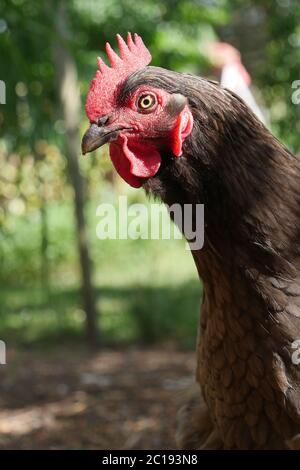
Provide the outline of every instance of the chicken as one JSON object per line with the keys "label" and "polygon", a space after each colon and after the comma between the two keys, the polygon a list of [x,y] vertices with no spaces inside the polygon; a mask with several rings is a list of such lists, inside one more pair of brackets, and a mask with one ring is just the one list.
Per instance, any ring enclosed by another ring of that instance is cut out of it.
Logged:
{"label": "chicken", "polygon": [[86,112],[91,124],[82,141],[83,154],[110,142],[110,158],[121,177],[133,187],[143,187],[147,192],[159,197],[167,204],[205,204],[205,241],[203,249],[191,251],[204,288],[198,337],[196,378],[200,386],[184,409],[180,411],[178,433],[180,445],[185,448],[254,449],[283,449],[293,445],[300,431],[300,366],[292,360],[296,340],[300,339],[300,162],[263,125],[241,99],[214,82],[192,75],[149,66],[151,56],[139,36],[128,34],[127,43],[118,35],[120,58],[107,43],[106,48],[111,68],[99,58],[99,68],[89,90],[86,103]]}

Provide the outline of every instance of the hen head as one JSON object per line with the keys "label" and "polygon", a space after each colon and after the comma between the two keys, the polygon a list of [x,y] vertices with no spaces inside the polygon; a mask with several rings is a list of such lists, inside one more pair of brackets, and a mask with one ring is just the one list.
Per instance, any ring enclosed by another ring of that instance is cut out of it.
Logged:
{"label": "hen head", "polygon": [[[162,152],[166,151],[179,158],[182,154],[182,144],[193,128],[193,117],[186,98],[181,93],[170,93],[166,89],[149,85],[149,83],[134,79],[139,71],[143,72],[151,60],[151,55],[140,37],[136,34],[132,37],[129,32],[126,43],[119,34],[117,37],[120,53],[119,57],[107,42],[106,50],[111,67],[107,66],[101,58],[97,59],[99,68],[91,84],[86,103],[86,113],[90,122],[90,127],[85,134],[82,141],[82,150],[84,154],[92,151],[109,142],[111,159],[119,175],[129,184],[134,187],[140,187],[147,179],[156,175],[160,168],[162,157]],[[153,67],[146,69],[162,70]]]}

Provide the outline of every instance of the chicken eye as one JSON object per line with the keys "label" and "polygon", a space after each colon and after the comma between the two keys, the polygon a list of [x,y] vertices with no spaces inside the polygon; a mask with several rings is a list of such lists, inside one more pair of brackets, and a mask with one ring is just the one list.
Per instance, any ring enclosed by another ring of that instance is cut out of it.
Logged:
{"label": "chicken eye", "polygon": [[139,111],[143,112],[152,111],[156,104],[156,99],[155,95],[148,93],[149,94],[144,94],[140,95],[137,101],[137,107]]}

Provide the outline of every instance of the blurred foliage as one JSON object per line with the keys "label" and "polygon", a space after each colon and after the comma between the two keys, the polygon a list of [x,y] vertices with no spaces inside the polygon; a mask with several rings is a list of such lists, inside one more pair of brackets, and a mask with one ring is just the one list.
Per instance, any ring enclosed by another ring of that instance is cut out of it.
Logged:
{"label": "blurred foliage", "polygon": [[[96,270],[97,300],[101,314],[101,325],[105,335],[105,340],[111,343],[125,344],[134,341],[150,342],[161,340],[173,340],[183,346],[194,346],[195,336],[201,290],[196,274],[196,270],[183,240],[98,240],[94,235],[96,230],[95,207],[90,205],[87,210],[90,222],[92,246],[92,256]],[[47,295],[38,282],[38,264],[39,258],[34,252],[39,243],[38,222],[35,211],[28,215],[21,215],[17,218],[12,214],[7,218],[16,225],[12,230],[11,243],[1,243],[3,260],[1,272],[0,301],[1,333],[11,345],[16,341],[20,344],[29,345],[53,343],[62,337],[75,340],[82,334],[83,313],[79,306],[79,296],[77,286],[78,275],[75,260],[74,235],[70,218],[72,212],[69,204],[53,203],[48,207],[49,227],[49,242],[48,251],[52,276],[50,294]]]}
{"label": "blurred foliage", "polygon": [[[83,315],[79,307],[78,293],[79,275],[76,260],[76,242],[72,208],[73,194],[68,181],[62,138],[65,132],[64,123],[58,112],[57,88],[52,54],[56,1],[8,0],[0,3],[0,36],[1,78],[6,84],[6,105],[0,105],[0,263],[0,295],[2,335],[11,335],[27,344],[53,337],[78,336],[81,332]],[[109,40],[115,46],[114,34],[138,31],[151,51],[154,65],[206,75],[212,73],[209,63],[203,52],[207,42],[219,38],[230,42],[239,49],[253,79],[253,84],[268,112],[273,131],[294,151],[299,151],[300,108],[292,103],[292,81],[299,79],[300,43],[300,5],[298,0],[166,0],[145,0],[139,3],[133,0],[71,0],[66,3],[70,19],[68,45],[76,61],[83,100],[96,69],[96,55],[103,55],[104,43]],[[87,212],[89,222],[97,292],[102,314],[102,328],[110,341],[152,341],[164,338],[172,338],[191,345],[195,334],[200,291],[192,258],[179,241],[165,242],[138,240],[97,240],[95,234],[95,205],[102,201],[115,201],[119,193],[128,194],[133,202],[144,200],[143,194],[124,185],[116,176],[107,157],[107,149],[102,149],[95,157],[79,158],[81,171],[86,183]],[[41,283],[41,266],[45,261],[45,252],[49,263],[50,275],[50,293]],[[82,132],[87,124],[82,105]],[[48,238],[43,253],[42,238]]]}
{"label": "blurred foliage", "polygon": [[292,95],[294,91],[292,84],[295,80],[299,80],[300,48],[300,4],[298,0],[278,0],[274,1],[264,0],[233,0],[227,3],[230,13],[231,20],[224,28],[222,32],[225,39],[231,41],[242,53],[243,58],[252,76],[254,84],[259,90],[268,114],[272,131],[294,152],[298,152],[300,148],[300,107],[292,103]]}

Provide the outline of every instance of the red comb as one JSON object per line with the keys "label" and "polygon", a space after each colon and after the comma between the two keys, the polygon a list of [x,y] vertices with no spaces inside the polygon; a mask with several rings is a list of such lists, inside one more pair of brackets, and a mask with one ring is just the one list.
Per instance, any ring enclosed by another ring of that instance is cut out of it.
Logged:
{"label": "red comb", "polygon": [[127,37],[127,44],[124,40],[118,33],[117,37],[120,53],[119,57],[112,48],[109,43],[106,43],[106,51],[111,67],[110,67],[98,56],[98,70],[95,77],[92,82],[86,101],[86,112],[90,121],[96,121],[101,116],[109,114],[110,110],[114,107],[116,87],[134,72],[147,66],[151,60],[151,54],[144,44],[140,36],[134,33],[133,39],[130,32]]}

